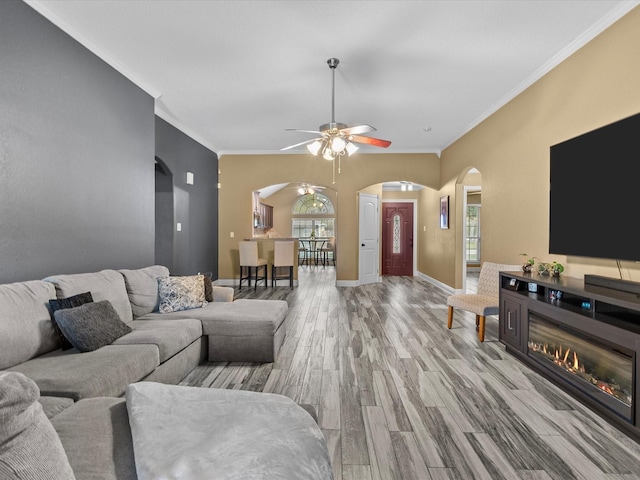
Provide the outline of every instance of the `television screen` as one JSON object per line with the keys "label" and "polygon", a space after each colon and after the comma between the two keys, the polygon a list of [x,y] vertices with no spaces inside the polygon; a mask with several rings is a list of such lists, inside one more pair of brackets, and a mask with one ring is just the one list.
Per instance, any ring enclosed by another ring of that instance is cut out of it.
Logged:
{"label": "television screen", "polygon": [[640,114],[626,118],[550,147],[550,193],[549,254],[605,258],[623,260],[640,260],[639,214],[640,148]]}

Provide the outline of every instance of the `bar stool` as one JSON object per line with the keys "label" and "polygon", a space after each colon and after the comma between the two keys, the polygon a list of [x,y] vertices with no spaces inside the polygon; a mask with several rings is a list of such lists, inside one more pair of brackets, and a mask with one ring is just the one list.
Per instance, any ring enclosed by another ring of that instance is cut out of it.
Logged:
{"label": "bar stool", "polygon": [[[254,291],[257,287],[258,280],[264,280],[265,288],[267,285],[267,260],[258,257],[258,243],[255,241],[239,241],[239,248],[240,278],[239,289],[241,289],[243,280],[247,280],[249,288],[251,284],[251,279],[252,269],[254,269],[254,274],[255,282]],[[260,268],[263,268],[264,275],[259,277],[259,272]],[[243,269],[247,268],[247,276],[243,276]]]}
{"label": "bar stool", "polygon": [[326,244],[322,248],[322,262],[324,267],[329,261],[329,253],[331,253],[331,259],[333,262],[334,267],[335,265],[335,237],[330,237]]}
{"label": "bar stool", "polygon": [[[293,287],[293,277],[294,255],[294,241],[274,241],[274,258],[272,266],[271,278],[272,287],[275,287],[277,279],[289,279],[290,287]],[[276,276],[277,269],[287,267],[288,269],[288,275],[284,276]]]}

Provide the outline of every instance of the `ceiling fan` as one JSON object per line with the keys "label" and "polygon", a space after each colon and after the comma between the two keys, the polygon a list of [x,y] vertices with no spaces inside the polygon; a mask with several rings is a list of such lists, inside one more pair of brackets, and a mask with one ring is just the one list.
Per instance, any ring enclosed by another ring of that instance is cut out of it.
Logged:
{"label": "ceiling fan", "polygon": [[298,195],[305,195],[309,194],[313,195],[313,194],[322,192],[326,187],[318,185],[313,185],[306,183],[302,183],[298,186],[293,186],[288,188],[296,188]]}
{"label": "ceiling fan", "polygon": [[361,134],[377,131],[374,127],[366,124],[350,127],[346,124],[335,121],[335,70],[340,62],[337,58],[331,58],[326,61],[332,72],[332,105],[331,122],[320,126],[318,130],[285,129],[289,131],[296,131],[317,134],[321,136],[282,148],[281,151],[288,150],[303,145],[307,145],[307,149],[314,155],[321,155],[325,159],[333,162],[333,183],[335,183],[335,159],[338,158],[338,173],[340,173],[340,159],[344,154],[351,155],[359,149],[355,143],[366,144],[386,148],[392,143],[389,141],[363,135]]}

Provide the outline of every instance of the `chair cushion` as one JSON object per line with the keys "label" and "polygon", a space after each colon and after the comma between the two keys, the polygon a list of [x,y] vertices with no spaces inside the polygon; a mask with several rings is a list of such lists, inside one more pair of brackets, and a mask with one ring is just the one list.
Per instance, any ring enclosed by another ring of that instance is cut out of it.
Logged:
{"label": "chair cushion", "polygon": [[475,294],[457,294],[448,296],[446,305],[468,311],[482,316],[495,315],[499,313],[499,298],[491,296]]}

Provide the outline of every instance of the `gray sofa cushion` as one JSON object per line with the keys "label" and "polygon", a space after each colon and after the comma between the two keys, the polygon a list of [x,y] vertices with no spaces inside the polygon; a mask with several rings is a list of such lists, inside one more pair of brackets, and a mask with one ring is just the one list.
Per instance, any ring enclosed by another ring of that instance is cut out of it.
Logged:
{"label": "gray sofa cushion", "polygon": [[187,318],[201,319],[204,335],[231,335],[264,336],[273,335],[283,322],[288,311],[287,301],[280,300],[240,299],[232,302],[219,302],[209,303],[203,307],[186,311],[165,313],[150,313],[139,320]]}
{"label": "gray sofa cushion", "polygon": [[107,299],[99,302],[89,303],[73,308],[59,310],[55,314],[56,322],[64,335],[76,349],[82,352],[89,352],[110,344],[119,338],[132,331],[131,327],[120,320],[116,311]]}
{"label": "gray sofa cushion", "polygon": [[67,408],[74,404],[74,400],[70,398],[63,397],[41,396],[39,399],[39,401],[47,418],[51,419],[52,418]]}
{"label": "gray sofa cushion", "polygon": [[158,279],[168,277],[169,275],[169,269],[161,265],[156,265],[135,270],[123,269],[118,271],[123,275],[127,292],[131,306],[134,318],[150,313],[154,311],[158,311],[159,302],[158,289]]}
{"label": "gray sofa cushion", "polygon": [[117,339],[113,345],[155,344],[159,348],[160,362],[163,363],[202,336],[202,324],[200,320],[192,319],[175,319],[171,321],[151,320],[134,320],[130,325],[132,328],[132,332]]}
{"label": "gray sofa cushion", "polygon": [[108,345],[92,352],[80,353],[75,349],[64,351],[59,350],[43,355],[11,368],[14,371],[19,371],[35,381],[40,389],[42,395],[61,396],[78,400],[84,398],[103,396],[122,396],[127,385],[145,377],[159,365],[159,351],[157,345]]}
{"label": "gray sofa cushion", "polygon": [[51,420],[65,449],[69,454],[69,461],[78,479],[113,480],[137,480],[131,434],[125,402],[124,398],[112,398],[103,397],[80,400]]}
{"label": "gray sofa cushion", "polygon": [[39,392],[35,383],[24,375],[14,372],[0,372],[0,477],[4,480],[20,479],[39,480],[70,480],[75,478],[64,449],[57,434],[38,401]]}
{"label": "gray sofa cushion", "polygon": [[75,274],[50,276],[43,280],[53,283],[55,287],[57,297],[62,298],[69,297],[87,291],[91,292],[94,302],[105,300],[109,300],[117,312],[121,320],[129,324],[133,319],[132,310],[127,293],[123,276],[115,270],[103,270],[99,272]]}
{"label": "gray sofa cushion", "polygon": [[0,369],[5,369],[26,361],[32,358],[59,348],[59,340],[52,323],[48,304],[49,300],[55,298],[55,290],[52,284],[42,281],[28,281],[16,283],[0,285]]}

